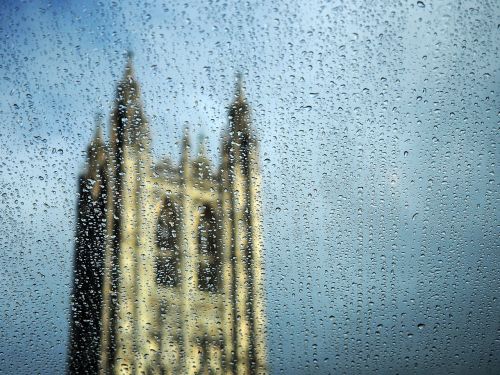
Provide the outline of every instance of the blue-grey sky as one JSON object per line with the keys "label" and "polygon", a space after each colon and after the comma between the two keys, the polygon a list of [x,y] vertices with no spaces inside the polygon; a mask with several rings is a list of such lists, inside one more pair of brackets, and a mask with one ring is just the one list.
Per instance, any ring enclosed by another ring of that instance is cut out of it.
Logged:
{"label": "blue-grey sky", "polygon": [[183,127],[189,126],[194,138],[206,136],[211,156],[216,159],[220,136],[227,125],[226,110],[234,89],[236,71],[243,72],[255,129],[261,142],[263,189],[269,362],[273,374],[497,374],[500,367],[500,260],[498,233],[498,183],[499,63],[500,5],[495,1],[403,1],[397,2],[330,1],[238,2],[130,2],[31,1],[2,4],[0,15],[0,337],[0,374],[63,373],[65,368],[75,220],[77,176],[84,166],[86,146],[93,132],[97,112],[109,118],[117,82],[122,77],[127,49],[134,51],[134,61],[146,112],[151,122],[155,155],[177,157]]}

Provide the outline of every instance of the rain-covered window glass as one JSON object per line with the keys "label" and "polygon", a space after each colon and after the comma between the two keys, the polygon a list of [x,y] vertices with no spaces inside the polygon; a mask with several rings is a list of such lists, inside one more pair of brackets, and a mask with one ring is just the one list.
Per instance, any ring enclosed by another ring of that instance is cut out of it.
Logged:
{"label": "rain-covered window glass", "polygon": [[90,374],[357,375],[500,374],[500,262],[498,158],[500,111],[500,2],[496,0],[426,0],[140,1],[130,0],[68,1],[26,0],[1,2],[0,25],[0,374]]}

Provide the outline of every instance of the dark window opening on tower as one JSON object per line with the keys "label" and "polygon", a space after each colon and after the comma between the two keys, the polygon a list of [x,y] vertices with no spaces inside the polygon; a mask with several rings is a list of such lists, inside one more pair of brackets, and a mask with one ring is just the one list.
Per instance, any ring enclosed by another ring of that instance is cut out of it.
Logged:
{"label": "dark window opening on tower", "polygon": [[247,135],[243,135],[241,141],[240,150],[242,165],[242,169],[243,173],[247,178],[249,175],[249,163],[250,143]]}
{"label": "dark window opening on tower", "polygon": [[156,277],[158,284],[170,287],[174,287],[178,285],[180,281],[179,269],[180,257],[180,253],[178,243],[178,217],[175,204],[167,198],[160,213],[157,225],[157,233],[156,237],[158,249],[158,255],[156,259]]}
{"label": "dark window opening on tower", "polygon": [[218,246],[217,224],[216,217],[213,210],[210,206],[206,205],[199,208],[200,213],[198,227],[198,242],[199,256],[198,279],[198,285],[199,289],[205,291],[216,292],[219,290],[221,266],[220,258],[220,254]]}

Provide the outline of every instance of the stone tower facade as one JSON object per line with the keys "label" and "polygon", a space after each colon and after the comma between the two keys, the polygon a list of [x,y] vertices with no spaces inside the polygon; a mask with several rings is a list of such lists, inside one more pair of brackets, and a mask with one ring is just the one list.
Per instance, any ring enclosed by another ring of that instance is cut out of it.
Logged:
{"label": "stone tower facade", "polygon": [[115,108],[111,118],[110,138],[107,143],[99,129],[89,146],[87,168],[80,180],[69,367],[69,373],[120,374],[267,374],[262,267],[262,241],[259,191],[261,183],[258,162],[258,144],[250,125],[250,114],[240,79],[235,97],[229,109],[229,128],[223,138],[221,164],[215,170],[201,148],[197,155],[192,155],[188,132],[184,134],[181,163],[177,167],[167,159],[153,164],[150,148],[151,140],[148,122],[143,112],[138,84],[129,58],[123,79],[118,86]]}

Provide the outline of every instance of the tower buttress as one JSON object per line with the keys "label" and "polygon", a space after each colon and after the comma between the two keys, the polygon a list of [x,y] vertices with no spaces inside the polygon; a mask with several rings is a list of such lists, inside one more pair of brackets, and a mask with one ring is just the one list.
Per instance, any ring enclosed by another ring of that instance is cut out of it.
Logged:
{"label": "tower buttress", "polygon": [[233,288],[234,320],[236,363],[235,373],[244,374],[266,373],[265,331],[262,263],[262,235],[260,225],[261,216],[260,211],[260,176],[258,158],[258,143],[251,128],[250,117],[250,109],[245,98],[242,78],[239,74],[235,98],[229,109],[229,119],[230,125],[227,143],[224,147],[228,155],[226,162],[227,173],[232,205],[232,230]]}
{"label": "tower buttress", "polygon": [[105,287],[109,291],[104,310],[106,325],[103,329],[102,372],[107,373],[119,368],[134,370],[134,350],[138,327],[138,316],[136,300],[138,289],[138,271],[141,266],[139,262],[143,235],[143,223],[148,195],[145,188],[152,165],[150,146],[151,142],[148,122],[143,111],[139,86],[136,80],[132,63],[132,55],[129,53],[123,78],[118,86],[114,109],[111,120],[109,160],[109,195],[107,211],[109,240],[107,244],[106,275]]}

